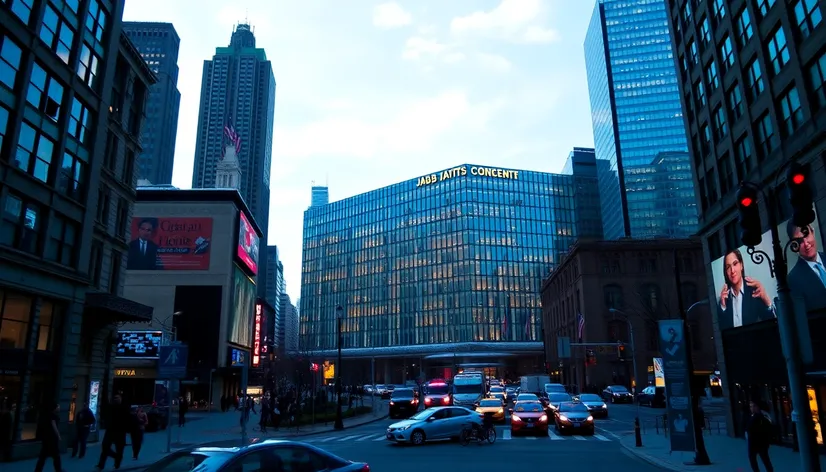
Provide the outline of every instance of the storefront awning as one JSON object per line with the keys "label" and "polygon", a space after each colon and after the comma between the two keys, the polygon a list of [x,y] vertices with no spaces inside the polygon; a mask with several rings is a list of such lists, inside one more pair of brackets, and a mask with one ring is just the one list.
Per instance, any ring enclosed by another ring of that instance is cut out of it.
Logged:
{"label": "storefront awning", "polygon": [[150,322],[152,319],[154,308],[109,293],[95,292],[87,292],[85,302],[85,311],[94,313],[113,322]]}

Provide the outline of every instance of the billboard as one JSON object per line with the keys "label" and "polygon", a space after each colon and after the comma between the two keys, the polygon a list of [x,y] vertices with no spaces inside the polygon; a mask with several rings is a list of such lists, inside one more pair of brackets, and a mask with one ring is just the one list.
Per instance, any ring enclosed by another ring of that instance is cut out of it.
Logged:
{"label": "billboard", "polygon": [[163,331],[119,331],[117,335],[116,348],[116,357],[121,358],[144,359],[157,359],[159,356],[159,350],[162,343]]}
{"label": "billboard", "polygon": [[669,424],[671,451],[695,452],[695,445],[694,418],[691,407],[690,375],[688,365],[688,353],[686,353],[685,332],[685,323],[681,320],[662,320],[657,322],[659,330],[659,341],[664,379],[667,402],[667,417]]}
{"label": "billboard", "polygon": [[257,275],[258,266],[257,264],[259,253],[259,239],[253,227],[250,223],[245,214],[241,211],[239,214],[239,232],[237,246],[237,256],[251,272],[253,275]]}
{"label": "billboard", "polygon": [[663,358],[653,358],[654,382],[655,387],[665,387],[665,381],[663,363]]}
{"label": "billboard", "polygon": [[252,359],[251,363],[252,367],[257,367],[260,365],[261,351],[261,337],[263,313],[263,307],[260,302],[255,305],[254,327],[253,336],[253,340]]}
{"label": "billboard", "polygon": [[[772,277],[767,260],[757,265],[749,255],[745,246],[727,251],[724,256],[712,262],[711,266],[718,320],[721,331],[775,318],[776,314],[775,300],[777,293],[776,282]],[[782,223],[779,227],[780,243],[783,248],[791,238],[802,238],[799,253],[788,251],[788,280],[792,295],[796,299],[796,303],[803,303],[807,311],[811,311],[826,308],[826,270],[823,265],[826,255],[822,250],[823,239],[820,234],[818,219],[808,227],[808,234],[803,238],[803,231],[789,222]],[[756,249],[772,255],[770,231],[766,231],[763,235],[763,241]]]}
{"label": "billboard", "polygon": [[233,277],[231,306],[228,321],[229,342],[247,347],[251,346],[256,292],[254,284],[248,276],[242,272],[239,268],[235,267]]}
{"label": "billboard", "polygon": [[140,217],[136,216],[132,219],[131,234],[134,239],[129,243],[127,266],[127,270],[209,270],[210,252],[213,222],[212,218],[166,217]]}

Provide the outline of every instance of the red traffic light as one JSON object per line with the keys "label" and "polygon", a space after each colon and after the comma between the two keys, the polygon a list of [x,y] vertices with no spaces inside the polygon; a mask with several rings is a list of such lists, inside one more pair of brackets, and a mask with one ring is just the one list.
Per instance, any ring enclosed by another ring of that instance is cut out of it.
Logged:
{"label": "red traffic light", "polygon": [[801,173],[797,173],[792,176],[792,182],[797,185],[798,185],[802,184],[805,180],[805,176]]}
{"label": "red traffic light", "polygon": [[749,197],[745,197],[741,199],[741,205],[744,207],[749,207],[753,203],[753,199]]}

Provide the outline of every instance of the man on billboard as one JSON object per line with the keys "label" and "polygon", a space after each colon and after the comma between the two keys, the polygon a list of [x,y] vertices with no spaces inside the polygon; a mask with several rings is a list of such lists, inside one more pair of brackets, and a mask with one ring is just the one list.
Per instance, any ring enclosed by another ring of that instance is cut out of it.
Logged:
{"label": "man on billboard", "polygon": [[826,269],[824,265],[825,254],[818,251],[817,242],[813,225],[808,225],[808,233],[804,236],[802,229],[789,220],[787,224],[787,233],[790,239],[799,239],[800,243],[797,261],[789,274],[788,281],[793,293],[803,298],[807,311],[826,307]]}
{"label": "man on billboard", "polygon": [[718,320],[721,330],[743,326],[774,318],[772,301],[764,289],[762,283],[755,279],[745,275],[742,254],[739,248],[726,253],[723,263],[723,272],[725,282],[721,290],[718,305]]}
{"label": "man on billboard", "polygon": [[164,270],[162,265],[158,258],[158,246],[151,239],[158,225],[158,220],[155,218],[144,218],[140,220],[138,227],[138,237],[130,242],[128,251],[127,270]]}

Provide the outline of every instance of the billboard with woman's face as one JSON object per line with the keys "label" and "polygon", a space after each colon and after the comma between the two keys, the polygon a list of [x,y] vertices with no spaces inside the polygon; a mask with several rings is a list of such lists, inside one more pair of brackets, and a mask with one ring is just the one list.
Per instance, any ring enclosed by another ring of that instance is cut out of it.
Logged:
{"label": "billboard with woman's face", "polygon": [[[771,275],[768,261],[753,260],[745,246],[727,251],[724,256],[712,262],[712,269],[719,326],[721,330],[736,328],[758,322],[776,318],[775,299],[777,295],[776,281]],[[819,235],[819,225],[817,220],[805,231],[795,226],[789,221],[779,226],[780,242],[783,248],[791,238],[800,239],[800,250],[798,254],[787,250],[789,285],[796,303],[803,303],[809,312],[826,308],[826,268],[822,265],[826,257],[819,249],[819,244],[822,240]],[[772,252],[770,231],[763,235],[762,243],[755,247],[755,251],[763,251],[771,257]]]}

